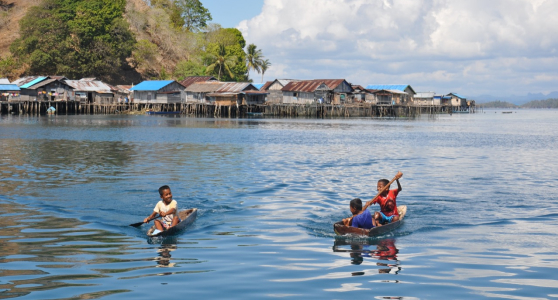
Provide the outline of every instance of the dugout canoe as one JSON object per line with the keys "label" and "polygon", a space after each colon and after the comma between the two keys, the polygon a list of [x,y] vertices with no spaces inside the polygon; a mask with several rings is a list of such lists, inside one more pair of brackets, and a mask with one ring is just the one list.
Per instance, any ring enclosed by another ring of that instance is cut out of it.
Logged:
{"label": "dugout canoe", "polygon": [[175,234],[179,232],[187,227],[194,222],[197,216],[197,208],[190,208],[192,209],[181,210],[178,215],[182,221],[173,227],[165,231],[153,234],[156,228],[154,224],[147,232],[147,236],[150,237],[163,236],[167,236]]}
{"label": "dugout canoe", "polygon": [[346,235],[348,234],[352,235],[365,236],[371,237],[381,235],[396,229],[396,228],[400,227],[405,216],[407,209],[406,205],[402,205],[397,207],[399,212],[400,220],[395,222],[390,223],[382,226],[369,229],[358,228],[349,226],[345,226],[342,221],[338,222],[333,225],[334,232],[338,235]]}

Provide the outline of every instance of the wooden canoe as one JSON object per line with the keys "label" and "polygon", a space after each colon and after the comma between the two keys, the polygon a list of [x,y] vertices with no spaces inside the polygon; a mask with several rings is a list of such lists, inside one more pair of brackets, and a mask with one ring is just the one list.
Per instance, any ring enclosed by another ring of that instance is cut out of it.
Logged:
{"label": "wooden canoe", "polygon": [[333,225],[334,231],[337,235],[344,235],[348,234],[362,236],[367,236],[369,237],[381,235],[391,231],[399,227],[404,219],[407,209],[406,205],[402,205],[397,207],[399,212],[400,220],[395,222],[390,223],[382,226],[370,229],[366,229],[347,226],[343,225],[342,221],[338,222]]}
{"label": "wooden canoe", "polygon": [[153,234],[156,228],[154,224],[147,232],[147,236],[151,237],[160,236],[167,236],[175,234],[181,231],[194,222],[197,216],[197,208],[190,208],[192,209],[181,210],[178,215],[182,221],[173,227],[172,227],[165,231]]}

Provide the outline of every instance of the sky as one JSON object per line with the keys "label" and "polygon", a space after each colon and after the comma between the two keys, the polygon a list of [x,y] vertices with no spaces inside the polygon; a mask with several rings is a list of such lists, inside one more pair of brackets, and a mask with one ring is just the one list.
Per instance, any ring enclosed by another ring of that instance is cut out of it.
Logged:
{"label": "sky", "polygon": [[[272,65],[264,75],[264,81],[280,78],[308,79],[342,78],[352,83],[364,86],[371,84],[409,84],[418,92],[434,91],[438,94],[457,93],[467,96],[488,94],[493,95],[521,95],[541,92],[545,95],[558,89],[558,0],[318,0],[201,0],[213,15],[213,21],[227,27],[236,27],[242,32],[247,42],[256,44]],[[250,74],[255,83],[261,81],[261,74]]]}

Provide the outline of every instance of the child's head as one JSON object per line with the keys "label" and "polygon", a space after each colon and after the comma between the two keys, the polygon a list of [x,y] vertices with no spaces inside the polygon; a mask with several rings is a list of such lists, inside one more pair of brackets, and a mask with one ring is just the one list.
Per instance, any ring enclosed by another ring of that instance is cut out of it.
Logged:
{"label": "child's head", "polygon": [[362,209],[362,202],[360,198],[355,198],[350,201],[350,209],[353,214],[359,213]]}
{"label": "child's head", "polygon": [[166,203],[164,204],[169,204],[172,200],[172,194],[169,186],[168,185],[164,185],[159,188],[159,192],[161,199]]}
{"label": "child's head", "polygon": [[[377,184],[377,191],[379,191],[383,189],[383,188],[389,184],[389,180],[385,179],[380,179]],[[388,188],[384,193],[384,194],[389,190],[389,186]]]}

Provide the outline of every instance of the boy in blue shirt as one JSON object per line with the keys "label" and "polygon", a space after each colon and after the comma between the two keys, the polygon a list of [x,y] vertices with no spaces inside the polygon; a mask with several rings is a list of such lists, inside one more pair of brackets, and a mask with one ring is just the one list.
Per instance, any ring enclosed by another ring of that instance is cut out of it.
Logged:
{"label": "boy in blue shirt", "polygon": [[356,198],[350,201],[350,209],[353,216],[350,226],[358,228],[370,229],[375,227],[372,216],[367,209],[362,210],[362,202],[360,198]]}

